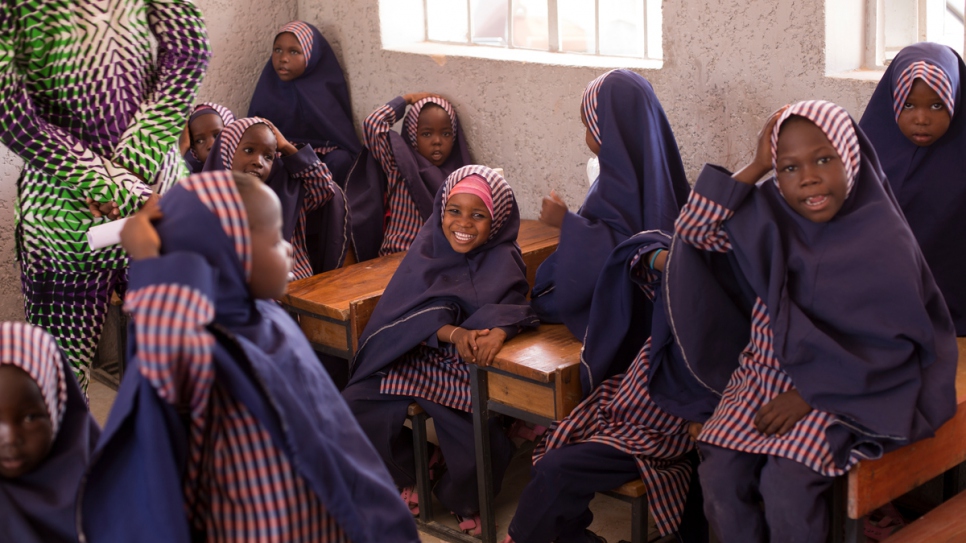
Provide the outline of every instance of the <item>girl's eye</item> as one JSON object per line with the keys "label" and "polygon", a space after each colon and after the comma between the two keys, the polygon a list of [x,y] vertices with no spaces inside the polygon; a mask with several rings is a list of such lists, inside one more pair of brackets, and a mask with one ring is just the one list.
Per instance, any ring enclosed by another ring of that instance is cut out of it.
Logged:
{"label": "girl's eye", "polygon": [[431,137],[432,134],[429,132],[422,132],[421,134],[420,132],[420,137],[428,138]]}
{"label": "girl's eye", "polygon": [[447,131],[443,133],[443,136],[447,138],[451,138],[453,137],[453,133],[451,131]]}
{"label": "girl's eye", "polygon": [[301,51],[292,49],[290,52],[291,55],[301,55],[302,53]]}
{"label": "girl's eye", "polygon": [[938,111],[939,111],[943,110],[945,106],[944,105],[943,103],[936,103],[931,106],[931,109]]}
{"label": "girl's eye", "polygon": [[485,220],[486,217],[483,214],[479,213],[475,213],[474,212],[473,217],[475,220]]}
{"label": "girl's eye", "polygon": [[253,149],[249,147],[245,147],[247,148],[243,148],[243,152],[244,152],[247,154],[249,154],[253,153]]}
{"label": "girl's eye", "polygon": [[818,164],[825,164],[831,162],[832,158],[830,157],[822,157],[817,160]]}
{"label": "girl's eye", "polygon": [[33,413],[27,414],[24,418],[26,422],[36,422],[41,421],[47,418],[47,413]]}
{"label": "girl's eye", "polygon": [[274,48],[272,53],[279,54],[283,51],[282,50],[281,48]]}
{"label": "girl's eye", "polygon": [[913,107],[912,103],[906,102],[903,104],[903,109],[912,109]]}
{"label": "girl's eye", "polygon": [[447,213],[455,215],[459,215],[460,213],[459,209],[455,208],[450,208],[446,210]]}
{"label": "girl's eye", "polygon": [[272,161],[274,160],[274,154],[266,154],[265,157],[266,160],[271,162]]}
{"label": "girl's eye", "polygon": [[793,172],[796,170],[796,166],[792,165],[787,165],[781,169],[781,171],[786,172]]}

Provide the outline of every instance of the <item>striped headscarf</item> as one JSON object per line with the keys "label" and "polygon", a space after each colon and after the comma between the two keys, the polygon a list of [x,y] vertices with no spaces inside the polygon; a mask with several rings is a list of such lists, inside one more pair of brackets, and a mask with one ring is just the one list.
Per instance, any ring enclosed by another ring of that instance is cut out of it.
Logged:
{"label": "striped headscarf", "polygon": [[206,172],[190,176],[181,182],[186,189],[194,193],[198,198],[219,220],[225,233],[234,244],[235,250],[243,269],[246,280],[251,277],[252,263],[252,250],[247,212],[237,188],[231,171],[222,170]]}
{"label": "striped headscarf", "polygon": [[418,118],[424,106],[431,103],[439,106],[445,110],[451,121],[451,125],[455,141],[457,134],[457,117],[454,109],[451,103],[445,99],[440,97],[430,96],[415,103],[410,107],[405,116],[403,122],[403,128],[402,132],[408,143],[415,149],[417,148],[417,132]]}
{"label": "striped headscarf", "polygon": [[938,94],[947,109],[950,117],[954,115],[955,100],[953,96],[953,88],[950,78],[940,67],[924,61],[918,61],[907,66],[897,79],[893,95],[895,116],[897,122],[916,78],[921,79]]}
{"label": "striped headscarf", "polygon": [[[858,139],[850,115],[841,107],[833,103],[820,100],[812,100],[794,103],[787,107],[778,119],[771,134],[772,162],[773,169],[776,163],[777,145],[780,129],[783,123],[792,116],[801,116],[811,121],[822,130],[840,156],[844,164],[847,177],[847,195],[850,194],[859,170],[861,153]],[[778,186],[777,176],[774,183]]]}
{"label": "striped headscarf", "polygon": [[454,186],[466,178],[475,176],[484,179],[489,186],[492,198],[493,212],[491,231],[488,240],[494,238],[506,223],[513,209],[514,198],[512,189],[503,176],[488,167],[479,165],[469,165],[456,170],[446,179],[442,191],[442,205],[440,211],[441,217],[445,211],[445,205]]}
{"label": "striped headscarf", "polygon": [[225,126],[235,121],[234,114],[226,107],[222,105],[210,102],[206,102],[196,105],[188,121],[189,123],[201,115],[213,113],[219,115],[222,121]]}
{"label": "striped headscarf", "polygon": [[286,24],[280,28],[276,35],[276,40],[279,34],[288,32],[294,34],[302,48],[306,66],[310,62],[313,45],[313,35],[311,27],[307,24],[301,21],[293,21]]}
{"label": "striped headscarf", "polygon": [[52,423],[55,437],[63,420],[67,397],[67,379],[58,346],[53,337],[42,329],[22,322],[1,322],[0,327],[0,365],[11,365],[24,371],[37,383]]}
{"label": "striped headscarf", "polygon": [[599,90],[607,76],[617,70],[612,70],[594,79],[589,83],[582,94],[581,105],[581,110],[583,118],[594,139],[598,145],[602,145],[602,138],[598,120],[597,107]]}
{"label": "striped headscarf", "polygon": [[258,117],[248,117],[236,120],[225,127],[220,135],[221,140],[220,149],[220,158],[225,168],[230,170],[234,155],[245,131],[249,128],[257,124],[265,124],[271,127],[270,123],[265,119]]}

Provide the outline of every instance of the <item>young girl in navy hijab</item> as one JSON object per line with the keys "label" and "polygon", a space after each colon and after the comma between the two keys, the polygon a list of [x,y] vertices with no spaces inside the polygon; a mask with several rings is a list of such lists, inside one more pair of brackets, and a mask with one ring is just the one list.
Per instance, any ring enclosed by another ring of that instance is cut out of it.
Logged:
{"label": "young girl in navy hijab", "polygon": [[[707,394],[721,399],[705,422],[698,438],[703,459],[699,469],[707,516],[722,543],[826,541],[829,517],[822,493],[857,462],[930,436],[955,413],[956,340],[949,314],[916,242],[889,189],[872,146],[845,110],[829,102],[809,101],[787,106],[772,116],[761,133],[753,161],[733,176],[719,167],[705,166],[679,219],[665,271],[669,320],[690,373]],[[729,288],[706,262],[707,253],[724,254],[739,280]],[[774,167],[776,178],[754,184]],[[667,394],[655,383],[650,392],[657,398]]]}
{"label": "young girl in navy hijab", "polygon": [[561,230],[558,248],[537,270],[532,304],[542,322],[564,322],[576,338],[584,338],[593,294],[601,267],[615,246],[638,232],[653,230],[671,231],[680,206],[686,199],[689,188],[674,136],[663,109],[650,84],[641,75],[625,70],[613,70],[593,80],[584,91],[581,102],[581,119],[586,128],[586,142],[591,151],[599,156],[600,175],[592,185],[583,204],[577,213],[569,212],[565,203],[554,194],[544,199],[540,220]]}
{"label": "young girl in navy hijab", "polygon": [[[460,527],[469,533],[480,533],[479,504],[471,411],[469,362],[488,366],[504,343],[524,328],[538,324],[526,301],[528,286],[520,250],[516,243],[519,226],[519,212],[511,188],[501,175],[483,166],[465,166],[452,173],[436,195],[433,214],[422,229],[388,285],[362,335],[344,398],[378,451],[414,514],[418,514],[418,502],[428,498],[416,496],[412,437],[403,428],[409,403],[417,402],[433,419],[447,468],[434,489],[441,503],[460,518]],[[497,492],[514,447],[494,418],[490,421],[494,483]]]}
{"label": "young girl in navy hijab", "polygon": [[[352,241],[356,257],[360,261],[408,250],[422,226],[434,211],[433,200],[443,182],[453,171],[472,162],[463,132],[452,104],[440,96],[429,93],[414,93],[396,98],[369,115],[363,125],[367,151],[361,155],[346,184],[346,195],[352,215]],[[403,117],[402,136],[390,129]]]}
{"label": "young girl in navy hijab", "polygon": [[[300,148],[289,142],[279,129],[265,119],[254,117],[237,120],[226,127],[216,141],[205,165],[204,171],[235,170],[255,176],[270,186],[282,202],[283,216],[283,236],[294,248],[294,279],[301,279],[343,265],[347,243],[347,212],[341,190],[333,183],[331,174],[309,146],[304,145]],[[309,245],[307,218],[309,212],[324,211],[327,234],[320,245]]]}
{"label": "young girl in navy hijab", "polygon": [[180,142],[181,152],[190,173],[197,173],[201,172],[208,155],[217,137],[226,126],[235,120],[233,113],[227,108],[215,103],[206,102],[196,106],[187,122]]}
{"label": "young girl in navy hijab", "polygon": [[264,68],[255,88],[247,116],[267,118],[292,142],[311,147],[330,171],[337,185],[344,186],[346,177],[361,148],[353,124],[348,89],[340,64],[331,47],[315,26],[302,21],[293,21],[280,28],[274,39],[271,58]]}
{"label": "young girl in navy hijab", "polygon": [[905,47],[890,64],[873,94],[860,123],[875,148],[896,198],[919,244],[950,311],[958,336],[966,336],[966,235],[966,142],[966,116],[961,110],[964,106],[962,82],[966,74],[966,66],[955,51],[944,45],[925,42]]}
{"label": "young girl in navy hijab", "polygon": [[129,365],[81,494],[80,523],[86,541],[187,542],[191,541],[418,542],[415,525],[380,461],[348,410],[296,324],[273,300],[285,292],[291,267],[291,247],[282,239],[280,203],[273,192],[255,178],[241,173],[219,171],[192,175],[167,192],[159,208],[152,205],[130,220],[122,233],[122,243],[132,261],[126,307],[132,316]]}
{"label": "young girl in navy hijab", "polygon": [[86,401],[74,379],[71,367],[62,357],[55,340],[41,328],[18,322],[0,322],[0,459],[0,540],[21,543],[65,543],[78,541],[75,518],[77,490],[101,431],[87,409]]}

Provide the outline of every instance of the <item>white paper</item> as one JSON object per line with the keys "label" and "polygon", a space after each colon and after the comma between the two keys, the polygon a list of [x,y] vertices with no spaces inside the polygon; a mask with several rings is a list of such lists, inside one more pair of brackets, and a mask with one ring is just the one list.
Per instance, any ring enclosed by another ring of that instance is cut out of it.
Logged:
{"label": "white paper", "polygon": [[595,156],[587,160],[587,170],[588,184],[592,185],[599,175],[600,170],[598,157]]}
{"label": "white paper", "polygon": [[92,227],[87,231],[87,239],[91,249],[94,250],[114,245],[120,242],[120,234],[125,222],[129,219],[125,218],[112,221]]}

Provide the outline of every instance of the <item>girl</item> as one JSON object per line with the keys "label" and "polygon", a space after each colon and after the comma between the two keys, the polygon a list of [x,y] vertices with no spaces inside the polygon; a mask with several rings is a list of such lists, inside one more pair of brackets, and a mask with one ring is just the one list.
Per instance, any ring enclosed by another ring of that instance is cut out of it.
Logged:
{"label": "girl", "polygon": [[581,119],[586,129],[586,142],[591,151],[600,157],[600,174],[577,213],[569,212],[565,203],[554,193],[544,199],[540,220],[561,229],[558,249],[538,268],[533,293],[533,306],[542,322],[564,322],[576,337],[583,338],[586,332],[592,296],[602,265],[615,247],[635,233],[647,230],[671,230],[673,222],[688,193],[689,188],[675,139],[663,110],[651,86],[641,75],[625,70],[614,70],[597,78],[586,87],[581,100]]}
{"label": "girl", "polygon": [[295,322],[272,301],[285,291],[291,267],[291,247],[282,239],[280,202],[271,190],[251,176],[235,172],[207,172],[184,179],[166,195],[159,209],[153,205],[125,225],[121,241],[131,260],[131,288],[125,306],[132,315],[131,370],[126,373],[80,497],[79,523],[86,541],[193,541],[418,542],[414,523],[400,502],[384,468],[351,416]]}
{"label": "girl", "polygon": [[919,244],[950,311],[958,336],[966,335],[966,287],[962,280],[966,273],[966,238],[960,234],[966,229],[966,154],[963,150],[966,139],[966,121],[960,110],[965,103],[961,83],[966,75],[966,66],[956,52],[946,46],[933,43],[919,43],[904,48],[888,67],[873,95],[860,123],[880,157],[883,169],[901,208]]}
{"label": "girl", "polygon": [[328,168],[337,184],[343,187],[350,168],[362,148],[353,125],[348,89],[341,67],[335,53],[316,27],[303,21],[293,21],[283,26],[275,36],[271,58],[264,68],[252,96],[248,117],[262,117],[268,119],[293,141],[310,146]]}
{"label": "girl", "polygon": [[[484,166],[467,166],[452,172],[436,196],[433,215],[422,229],[386,289],[362,335],[344,398],[379,452],[413,512],[418,514],[412,436],[403,427],[408,405],[415,401],[433,418],[448,470],[439,479],[434,491],[442,504],[458,515],[460,527],[469,533],[480,533],[478,498],[468,363],[489,364],[505,342],[524,328],[538,324],[526,301],[527,285],[524,265],[516,241],[520,217],[511,188],[499,174]],[[514,448],[494,418],[490,423],[493,457],[494,484],[497,492]]]}
{"label": "girl", "polygon": [[[294,279],[301,279],[326,270],[340,267],[345,257],[347,216],[341,191],[333,182],[329,171],[308,145],[298,148],[287,140],[277,128],[265,119],[254,117],[240,119],[228,125],[215,143],[205,165],[204,171],[232,170],[247,173],[256,177],[270,186],[281,200],[283,209],[283,237],[294,246]],[[309,211],[323,209],[332,234],[322,247],[308,246],[306,238],[306,217]]]}
{"label": "girl", "polygon": [[187,123],[180,142],[181,152],[190,173],[199,173],[202,169],[211,148],[217,137],[226,126],[235,120],[233,113],[227,108],[215,103],[206,102],[196,106]]}
{"label": "girl", "polygon": [[[772,116],[761,133],[753,161],[732,176],[718,167],[706,166],[678,220],[666,271],[669,320],[689,371],[710,394],[721,397],[698,437],[703,460],[699,470],[704,493],[706,514],[721,542],[825,541],[829,522],[823,492],[856,462],[932,435],[956,410],[954,379],[958,351],[950,318],[923,257],[890,192],[870,143],[845,110],[829,102],[809,101],[787,106]],[[745,327],[732,324],[735,308],[751,305],[723,292],[731,290],[696,254],[704,251],[730,253],[728,260],[740,280],[738,291],[754,298]],[[756,187],[755,182],[774,167],[776,177]],[[704,343],[714,342],[713,353]]]}
{"label": "girl", "polygon": [[[618,246],[603,269],[582,356],[581,377],[586,397],[566,419],[556,424],[535,450],[531,480],[524,490],[504,543],[547,543],[553,541],[596,542],[602,539],[587,529],[594,517],[588,506],[596,492],[610,490],[640,476],[647,483],[649,506],[662,537],[677,532],[678,541],[707,541],[707,527],[700,512],[700,489],[692,480],[693,443],[688,432],[688,421],[665,412],[653,402],[648,391],[652,368],[650,357],[652,344],[663,345],[669,341],[669,329],[663,322],[663,307],[655,308],[655,336],[644,341],[633,321],[632,289],[640,291],[651,299],[656,294],[670,236],[663,232],[637,234]],[[623,345],[633,345],[638,349],[629,364],[622,357]],[[620,293],[608,300],[608,292]]]}
{"label": "girl", "polygon": [[76,493],[100,431],[72,374],[71,367],[62,356],[54,339],[41,329],[24,323],[0,322],[0,540],[22,543],[76,542],[78,538],[75,522]]}
{"label": "girl", "polygon": [[[415,93],[396,98],[372,113],[364,122],[364,138],[369,154],[363,153],[347,182],[346,193],[352,213],[352,242],[358,261],[408,250],[423,224],[433,212],[433,198],[445,179],[456,169],[471,163],[466,141],[452,105],[442,97],[428,93]],[[405,112],[401,136],[390,129]],[[406,105],[413,106],[406,112]]]}

